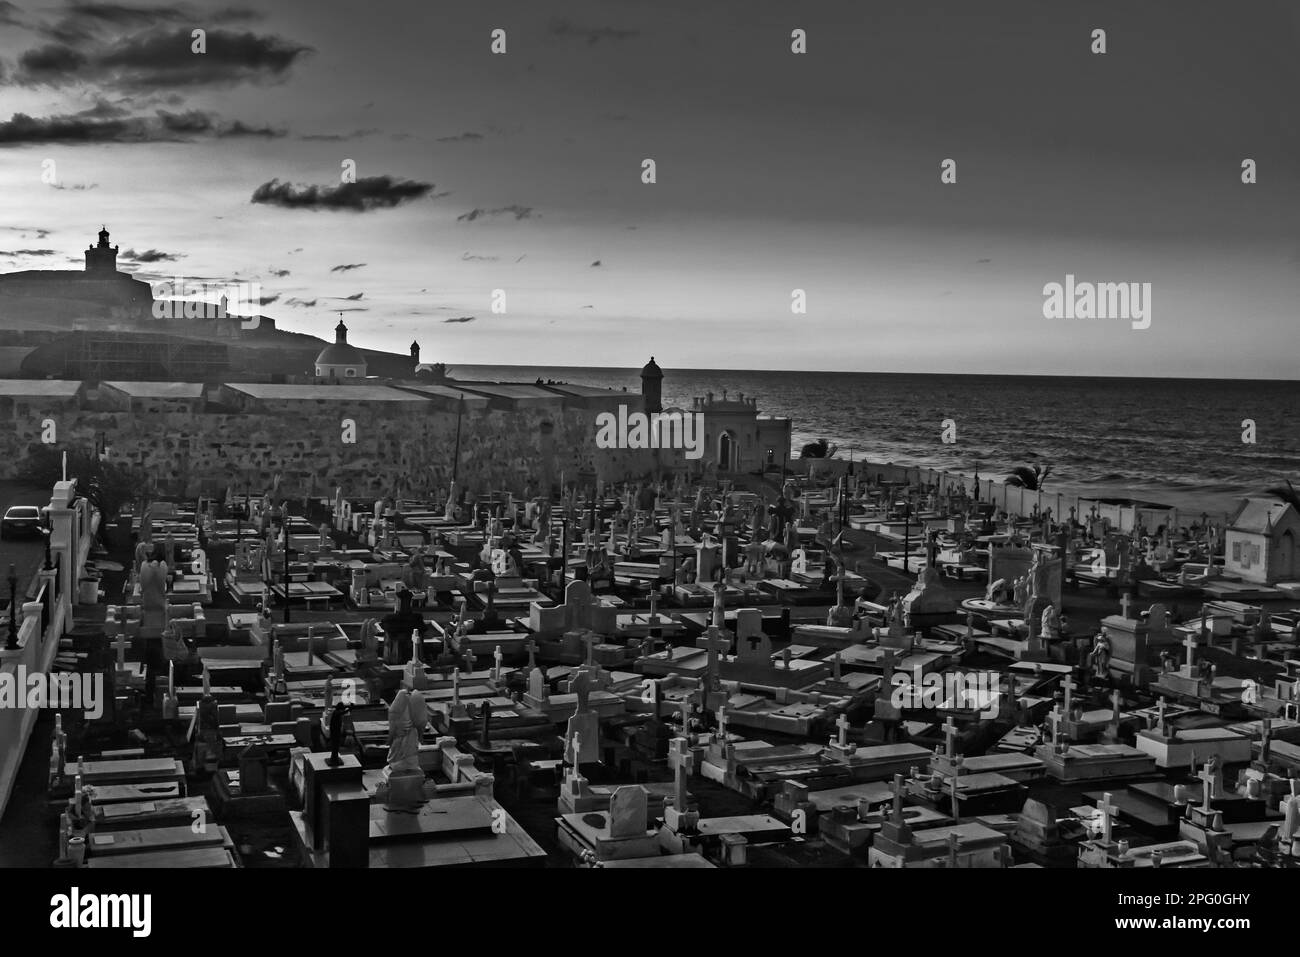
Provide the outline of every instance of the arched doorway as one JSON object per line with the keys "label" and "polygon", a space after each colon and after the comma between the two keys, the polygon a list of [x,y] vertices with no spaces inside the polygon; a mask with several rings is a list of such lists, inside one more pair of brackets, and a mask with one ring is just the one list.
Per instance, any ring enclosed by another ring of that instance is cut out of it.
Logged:
{"label": "arched doorway", "polygon": [[735,440],[731,433],[724,431],[719,434],[718,447],[718,471],[730,471],[734,469]]}
{"label": "arched doorway", "polygon": [[1288,581],[1294,579],[1297,573],[1296,560],[1296,544],[1294,532],[1290,528],[1281,535],[1278,567],[1272,579],[1278,581]]}

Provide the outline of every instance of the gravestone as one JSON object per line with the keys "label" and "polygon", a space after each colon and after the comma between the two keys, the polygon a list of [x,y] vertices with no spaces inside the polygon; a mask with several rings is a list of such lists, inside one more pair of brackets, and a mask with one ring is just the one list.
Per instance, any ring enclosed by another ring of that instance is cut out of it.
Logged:
{"label": "gravestone", "polygon": [[743,663],[760,663],[766,665],[771,664],[772,647],[770,639],[763,630],[762,613],[758,608],[738,609],[736,616],[736,644],[738,660]]}
{"label": "gravestone", "polygon": [[610,798],[609,815],[609,823],[610,837],[614,839],[627,838],[641,838],[645,836],[648,823],[648,803],[646,789],[639,785],[626,785],[616,788]]}

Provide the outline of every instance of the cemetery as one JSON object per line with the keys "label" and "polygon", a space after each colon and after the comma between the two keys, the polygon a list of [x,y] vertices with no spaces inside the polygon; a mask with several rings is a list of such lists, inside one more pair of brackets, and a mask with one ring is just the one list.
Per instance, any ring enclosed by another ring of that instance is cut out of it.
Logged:
{"label": "cemetery", "polygon": [[[227,491],[222,495],[143,494],[114,516],[101,516],[70,475],[50,492],[48,554],[0,649],[1,673],[100,674],[107,685],[102,712],[34,707],[0,711],[6,749],[0,800],[43,806],[42,864],[72,867],[774,867],[999,868],[1296,867],[1300,861],[1300,609],[1281,587],[1253,599],[1215,587],[1250,581],[1217,560],[1236,533],[1167,518],[1153,537],[1136,507],[1120,522],[1079,501],[1063,515],[1035,500],[1024,513],[989,508],[948,477],[861,469],[789,472],[778,482],[670,473],[657,480],[608,482],[593,473],[526,488],[449,484],[430,496],[364,494],[364,489]],[[48,772],[35,793],[17,772],[24,753],[48,754]]]}

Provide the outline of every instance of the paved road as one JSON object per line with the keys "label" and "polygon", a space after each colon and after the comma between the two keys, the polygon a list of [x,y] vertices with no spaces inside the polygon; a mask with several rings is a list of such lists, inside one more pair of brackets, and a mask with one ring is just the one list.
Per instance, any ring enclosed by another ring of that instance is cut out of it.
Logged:
{"label": "paved road", "polygon": [[[9,599],[9,589],[7,578],[10,563],[14,565],[18,580],[19,603],[21,602],[33,575],[44,561],[44,545],[40,538],[6,538],[0,539],[0,605],[7,606]],[[51,490],[23,483],[5,480],[0,482],[0,515],[12,505],[28,505],[42,507],[49,504]]]}

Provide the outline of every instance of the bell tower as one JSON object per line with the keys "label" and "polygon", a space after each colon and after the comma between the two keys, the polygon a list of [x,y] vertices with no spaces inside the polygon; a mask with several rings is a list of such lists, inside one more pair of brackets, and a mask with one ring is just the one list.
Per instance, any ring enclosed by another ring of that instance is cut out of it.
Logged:
{"label": "bell tower", "polygon": [[109,245],[109,231],[103,225],[98,235],[98,245],[87,248],[85,255],[85,272],[106,275],[113,275],[117,273],[116,259],[119,247]]}

